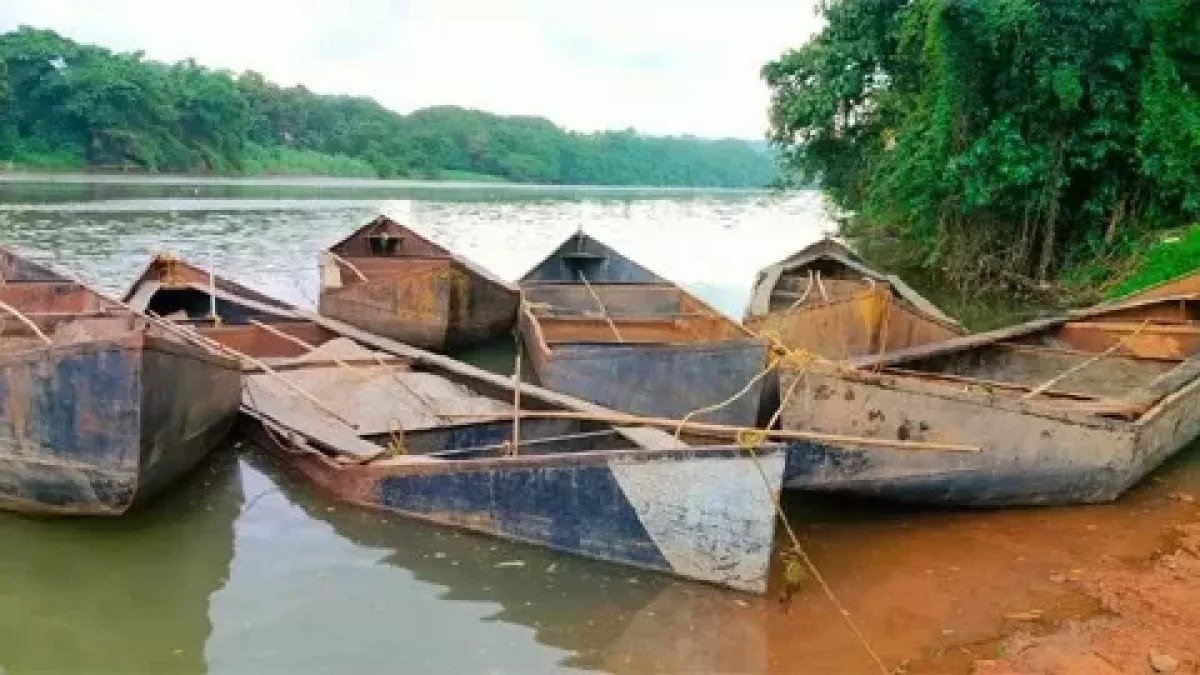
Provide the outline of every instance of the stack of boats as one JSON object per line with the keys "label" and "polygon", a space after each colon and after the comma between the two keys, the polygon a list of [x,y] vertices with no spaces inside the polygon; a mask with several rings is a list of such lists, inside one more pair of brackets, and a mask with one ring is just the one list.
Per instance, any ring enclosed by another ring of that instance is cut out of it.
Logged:
{"label": "stack of boats", "polygon": [[[171,256],[156,257],[119,302],[9,251],[0,251],[0,435],[0,501],[25,511],[116,514],[170,483],[218,443],[240,410],[241,430],[288,469],[344,502],[752,592],[765,590],[781,488],[847,493],[912,502],[985,506],[1111,501],[1200,432],[1200,298],[1194,278],[1173,282],[1118,302],[973,336],[897,278],[876,272],[845,245],[827,238],[761,271],[743,325],[732,321],[669,281],[584,232],[572,234],[514,285],[498,279],[407,227],[381,216],[322,253],[320,314],[294,306]],[[535,382],[491,373],[436,353],[488,341],[516,329]]]}

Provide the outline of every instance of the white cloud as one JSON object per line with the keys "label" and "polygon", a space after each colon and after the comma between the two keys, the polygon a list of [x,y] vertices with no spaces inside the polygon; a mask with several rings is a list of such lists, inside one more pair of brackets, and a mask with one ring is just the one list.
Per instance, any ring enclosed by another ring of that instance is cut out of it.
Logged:
{"label": "white cloud", "polygon": [[367,95],[402,113],[430,105],[454,104],[508,114],[542,115],[571,129],[588,130],[632,127],[647,133],[760,138],[766,123],[767,90],[757,75],[762,63],[800,44],[820,26],[810,0],[692,0],[611,0],[586,3],[548,0],[414,0],[396,3],[385,0],[321,1],[210,0],[200,3],[129,0],[82,2],[67,0],[0,0],[0,31],[24,24],[54,29],[71,38],[123,51],[144,50],[149,58],[171,61],[190,57],[207,66],[240,70],[252,69],[283,85],[302,83],[317,92]]}

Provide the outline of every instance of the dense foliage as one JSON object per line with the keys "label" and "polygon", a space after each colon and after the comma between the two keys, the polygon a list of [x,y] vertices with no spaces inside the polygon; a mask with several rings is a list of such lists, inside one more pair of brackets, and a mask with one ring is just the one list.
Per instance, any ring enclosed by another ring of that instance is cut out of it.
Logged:
{"label": "dense foliage", "polygon": [[0,36],[0,162],[44,168],[102,167],[143,170],[236,173],[301,173],[395,177],[467,177],[481,174],[522,182],[718,186],[761,186],[772,181],[777,172],[771,151],[764,144],[733,140],[646,137],[627,130],[589,134],[568,132],[541,118],[500,116],[452,107],[436,107],[401,116],[366,98],[317,95],[301,87],[280,88],[252,71],[240,75],[204,68],[191,61],[166,64],[73,42],[50,31],[23,28]]}
{"label": "dense foliage", "polygon": [[826,0],[821,10],[828,24],[811,42],[765,66],[762,73],[773,92],[771,134],[795,180],[819,179],[839,206],[856,213],[850,234],[901,242],[963,291],[1034,285],[1067,266],[1102,254],[1151,229],[1176,226],[1200,216],[1200,2],[1184,0]]}

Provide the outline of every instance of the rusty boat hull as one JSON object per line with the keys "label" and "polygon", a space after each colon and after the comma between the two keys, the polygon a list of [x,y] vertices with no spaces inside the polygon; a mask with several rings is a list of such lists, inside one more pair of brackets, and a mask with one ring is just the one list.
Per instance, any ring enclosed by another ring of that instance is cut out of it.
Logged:
{"label": "rusty boat hull", "polygon": [[1200,434],[1200,337],[1194,321],[1200,317],[1200,304],[1190,299],[1162,299],[1089,310],[859,361],[854,371],[785,370],[780,378],[783,390],[796,386],[794,400],[784,407],[782,427],[878,438],[974,445],[978,452],[885,448],[800,442],[789,444],[784,486],[799,490],[844,493],[915,503],[980,507],[1097,503],[1114,500]]}
{"label": "rusty boat hull", "polygon": [[576,233],[521,279],[523,305],[518,324],[534,376],[542,385],[613,409],[644,416],[678,419],[693,413],[697,421],[753,427],[758,417],[768,350],[767,340],[756,337],[682,289],[586,234]]}
{"label": "rusty boat hull", "polygon": [[[179,262],[156,261],[128,295],[151,312],[178,316],[210,339],[269,363],[272,373],[257,367],[246,372],[241,421],[244,432],[285,470],[317,486],[333,498],[361,507],[759,594],[765,591],[775,531],[775,506],[784,467],[783,446],[767,443],[753,451],[733,446],[689,446],[660,431],[620,427],[576,417],[610,414],[606,409],[538,386],[522,385],[520,397],[523,410],[566,413],[562,418],[513,417],[514,381],[306,311],[276,303],[222,278],[204,284],[207,273]],[[220,326],[204,320],[209,292],[216,294]]]}
{"label": "rusty boat hull", "polygon": [[[319,313],[376,334],[424,349],[443,352],[475,346],[510,330],[515,322],[519,295],[514,287],[390,219],[380,216],[331,248],[322,261],[322,283],[319,301]],[[387,237],[388,245],[378,246],[381,237]]]}
{"label": "rusty boat hull", "polygon": [[193,467],[228,434],[235,422],[240,399],[241,375],[237,362],[212,356],[204,350],[157,334],[154,325],[92,290],[32,264],[20,264],[16,255],[2,250],[0,260],[11,274],[0,287],[0,299],[23,316],[23,321],[7,320],[0,331],[0,508],[35,514],[120,515],[135,503],[151,498]]}

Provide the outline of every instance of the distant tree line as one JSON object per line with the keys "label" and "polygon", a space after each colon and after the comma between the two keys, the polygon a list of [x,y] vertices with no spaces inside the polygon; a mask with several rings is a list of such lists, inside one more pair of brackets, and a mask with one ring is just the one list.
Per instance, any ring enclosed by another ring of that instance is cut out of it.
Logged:
{"label": "distant tree line", "polygon": [[163,172],[200,172],[230,174],[302,174],[426,178],[496,177],[513,181],[574,184],[758,187],[772,182],[778,172],[772,150],[764,143],[684,137],[648,137],[629,130],[592,133],[572,133],[538,117],[508,117],[449,106],[429,108],[401,116],[369,98],[313,94],[302,86],[280,87],[252,71],[240,74],[205,68],[190,60],[169,64],[146,60],[142,53],[116,53],[100,47],[76,43],[51,31],[25,27],[0,35],[0,163],[47,169],[100,168]]}

